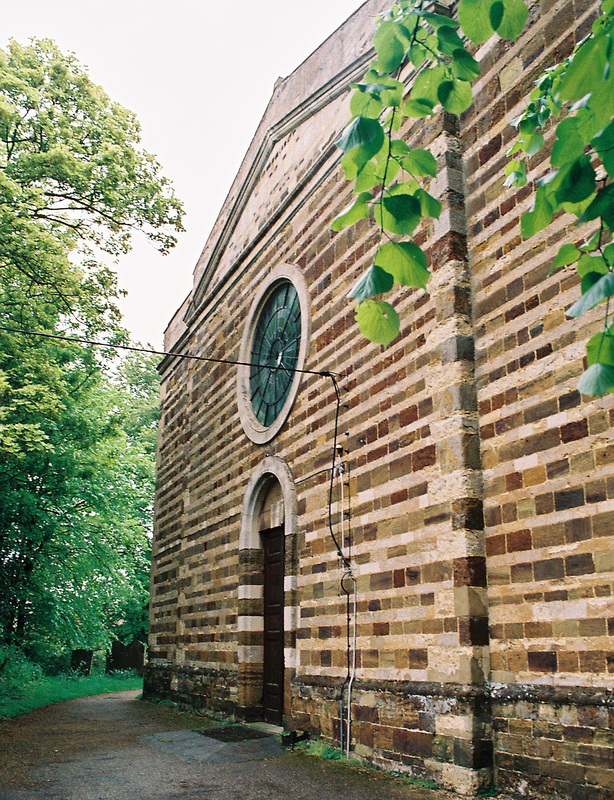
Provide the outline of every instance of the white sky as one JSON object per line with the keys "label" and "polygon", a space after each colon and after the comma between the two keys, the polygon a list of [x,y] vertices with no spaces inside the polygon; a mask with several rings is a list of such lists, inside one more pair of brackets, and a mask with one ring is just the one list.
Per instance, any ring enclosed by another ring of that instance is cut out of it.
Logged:
{"label": "white sky", "polygon": [[142,126],[144,147],[156,156],[185,206],[185,232],[172,252],[163,258],[140,236],[131,254],[121,260],[118,268],[120,283],[129,293],[122,305],[126,324],[135,339],[160,347],[164,328],[190,289],[193,268],[271,95],[276,77],[288,75],[361,4],[363,0],[178,0],[22,0],[13,2],[2,1],[0,47],[11,38],[24,42],[31,37],[53,38],[63,51],[72,51],[89,70],[91,77],[114,99],[137,114]]}

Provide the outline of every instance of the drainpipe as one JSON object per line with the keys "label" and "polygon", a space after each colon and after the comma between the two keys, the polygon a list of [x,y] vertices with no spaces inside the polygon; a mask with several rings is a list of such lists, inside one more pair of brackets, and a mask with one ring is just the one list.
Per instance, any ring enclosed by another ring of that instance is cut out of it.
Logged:
{"label": "drainpipe", "polygon": [[352,689],[355,678],[356,667],[357,635],[356,627],[357,617],[357,583],[354,576],[350,571],[349,576],[353,583],[353,626],[352,649],[352,661],[350,677],[348,687],[347,712],[346,737],[346,758],[349,759],[351,736],[351,707]]}

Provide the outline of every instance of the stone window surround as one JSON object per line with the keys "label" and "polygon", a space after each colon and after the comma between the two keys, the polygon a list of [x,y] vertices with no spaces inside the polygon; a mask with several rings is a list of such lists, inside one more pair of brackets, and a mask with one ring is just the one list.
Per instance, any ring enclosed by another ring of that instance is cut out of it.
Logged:
{"label": "stone window surround", "polygon": [[[309,345],[310,333],[310,301],[308,287],[301,270],[289,263],[282,263],[269,273],[259,287],[256,297],[251,306],[245,326],[239,353],[239,362],[245,362],[237,367],[237,396],[239,415],[242,426],[249,439],[257,444],[265,444],[275,437],[280,431],[290,412],[298,391],[302,375],[300,371],[304,367]],[[297,292],[301,311],[301,338],[295,373],[285,402],[278,416],[270,426],[266,427],[257,419],[251,406],[250,393],[250,367],[246,365],[251,362],[255,329],[261,310],[274,288],[283,281],[288,281],[293,284]]]}

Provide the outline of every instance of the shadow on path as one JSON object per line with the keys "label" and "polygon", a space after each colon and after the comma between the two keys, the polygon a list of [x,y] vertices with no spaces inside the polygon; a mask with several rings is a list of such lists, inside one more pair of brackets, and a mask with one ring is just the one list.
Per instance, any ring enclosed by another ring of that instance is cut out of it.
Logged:
{"label": "shadow on path", "polygon": [[138,700],[137,691],[79,699],[47,707],[0,724],[0,800],[315,800],[446,800],[455,796],[448,793],[409,786],[376,772],[359,770],[302,755],[284,752],[275,737],[226,742],[197,731],[205,725],[204,718]]}

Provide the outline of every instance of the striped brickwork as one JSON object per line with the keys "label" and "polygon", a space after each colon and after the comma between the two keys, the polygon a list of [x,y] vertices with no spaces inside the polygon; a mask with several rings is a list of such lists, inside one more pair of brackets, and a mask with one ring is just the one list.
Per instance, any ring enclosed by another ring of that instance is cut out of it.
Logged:
{"label": "striped brickwork", "polygon": [[[519,237],[519,217],[532,203],[529,189],[504,189],[501,172],[512,132],[507,123],[524,108],[523,98],[544,66],[565,56],[588,33],[595,9],[592,3],[557,2],[532,9],[533,24],[515,45],[498,43],[484,47],[480,92],[485,99],[468,112],[463,123],[469,246],[475,319],[476,365],[484,487],[485,544],[488,561],[491,681],[503,686],[493,702],[494,738],[499,781],[518,786],[528,781],[546,792],[558,792],[565,797],[607,797],[614,789],[611,695],[601,690],[611,688],[614,674],[613,597],[614,476],[611,399],[583,400],[575,389],[583,368],[585,340],[599,328],[601,310],[581,323],[565,319],[564,310],[579,296],[578,282],[569,269],[549,276],[549,266],[561,242],[585,240],[593,230],[570,227],[570,218],[561,214],[543,235],[524,241]],[[529,161],[532,180],[549,171],[540,154]],[[555,134],[551,128],[546,141],[551,143]]]}
{"label": "striped brickwork", "polygon": [[[331,519],[338,538],[349,536],[357,591],[357,669],[352,702],[352,748],[357,755],[470,793],[492,781],[544,795],[605,800],[614,786],[612,727],[613,624],[614,410],[612,399],[583,401],[574,389],[582,369],[583,343],[598,323],[566,322],[563,312],[580,291],[566,271],[548,277],[549,263],[559,243],[584,234],[561,216],[542,237],[523,242],[519,234],[519,216],[530,204],[530,189],[505,189],[502,184],[510,120],[521,111],[523,97],[538,73],[585,34],[592,9],[567,2],[532,7],[532,23],[516,44],[485,44],[478,55],[483,65],[475,106],[459,121],[447,115],[406,123],[402,133],[410,145],[431,148],[441,168],[428,190],[443,202],[443,216],[417,234],[433,270],[429,293],[401,288],[393,300],[402,317],[402,334],[384,351],[360,338],[346,295],[377,246],[378,232],[367,220],[342,233],[332,233],[329,223],[351,200],[333,144],[347,117],[344,87],[365,69],[371,12],[387,7],[383,0],[371,0],[286,81],[280,83],[196,269],[194,293],[168,329],[167,348],[236,361],[254,295],[270,272],[284,262],[300,269],[308,285],[312,319],[306,369],[337,372],[341,399],[339,435],[345,472],[335,479]],[[166,358],[162,366],[163,386],[147,693],[250,718],[261,714],[263,629],[263,557],[258,531],[285,525],[285,724],[339,739],[339,695],[347,672],[346,597],[339,584],[343,571],[328,529],[328,499],[336,398],[331,378],[304,374],[290,415],[277,437],[257,445],[244,434],[237,402],[236,366]],[[546,165],[534,161],[531,176],[543,174]],[[340,516],[342,480],[346,514]]]}

